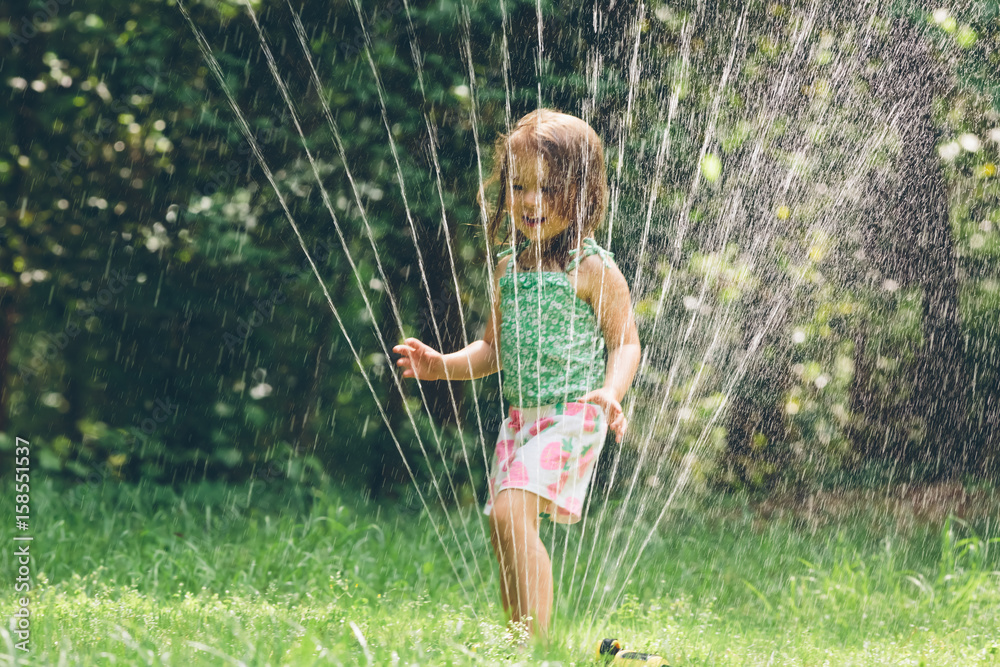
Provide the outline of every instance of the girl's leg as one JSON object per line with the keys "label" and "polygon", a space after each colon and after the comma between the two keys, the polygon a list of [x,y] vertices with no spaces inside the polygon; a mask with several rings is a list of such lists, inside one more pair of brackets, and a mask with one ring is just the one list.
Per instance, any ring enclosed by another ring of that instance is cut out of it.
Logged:
{"label": "girl's leg", "polygon": [[501,596],[504,607],[514,622],[521,622],[525,617],[532,616],[535,622],[531,630],[532,635],[547,636],[553,597],[553,589],[550,558],[539,536],[539,514],[542,506],[548,502],[536,494],[518,489],[505,489],[496,496],[490,517],[491,539],[500,567]]}

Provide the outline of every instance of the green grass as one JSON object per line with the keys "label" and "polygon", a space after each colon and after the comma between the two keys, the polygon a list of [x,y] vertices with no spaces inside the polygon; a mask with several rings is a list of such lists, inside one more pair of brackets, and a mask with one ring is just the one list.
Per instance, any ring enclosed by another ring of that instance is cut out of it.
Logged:
{"label": "green grass", "polygon": [[[169,489],[114,484],[84,485],[62,492],[37,482],[32,488],[33,575],[31,652],[14,651],[6,624],[0,632],[0,664],[277,665],[398,665],[589,664],[594,644],[603,637],[619,636],[629,647],[657,652],[675,665],[890,665],[1000,664],[1000,550],[993,522],[902,523],[887,515],[862,509],[840,522],[820,525],[792,517],[765,521],[737,501],[670,511],[653,536],[628,584],[622,582],[651,526],[649,519],[630,517],[611,541],[614,523],[608,519],[594,548],[595,560],[623,555],[621,567],[594,584],[595,564],[583,579],[595,527],[544,527],[543,538],[557,541],[553,556],[557,580],[556,645],[519,652],[499,610],[495,568],[476,507],[451,515],[458,536],[471,536],[462,556],[453,547],[452,558],[462,576],[457,578],[431,525],[434,520],[448,545],[456,545],[444,516],[388,505],[358,505],[334,492],[256,484],[252,496],[247,486],[200,485],[178,494]],[[0,570],[12,583],[16,566],[11,547],[0,550]],[[14,608],[13,585],[3,599],[5,616]],[[4,503],[0,523],[13,526],[10,503]]]}

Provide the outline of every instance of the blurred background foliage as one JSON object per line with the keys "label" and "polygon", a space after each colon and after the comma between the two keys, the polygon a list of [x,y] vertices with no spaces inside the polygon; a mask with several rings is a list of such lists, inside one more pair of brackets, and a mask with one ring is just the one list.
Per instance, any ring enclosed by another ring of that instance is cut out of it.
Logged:
{"label": "blurred background foliage", "polygon": [[613,193],[609,219],[597,239],[614,251],[632,289],[646,360],[628,401],[634,428],[624,446],[608,446],[599,476],[617,496],[660,486],[681,469],[704,488],[761,490],[869,480],[994,477],[1000,448],[997,346],[1000,341],[1000,179],[1000,3],[986,0],[957,5],[753,2],[543,3],[540,34],[536,2],[374,2],[359,11],[346,0],[295,6],[322,89],[317,89],[286,2],[253,2],[337,219],[331,216],[246,8],[225,0],[184,3],[203,32],[337,308],[333,313],[271,186],[176,2],[30,0],[26,5],[0,4],[1,83],[10,97],[0,110],[0,447],[11,449],[15,436],[31,439],[38,466],[68,482],[90,476],[179,484],[194,479],[244,480],[266,469],[309,484],[334,483],[376,494],[407,495],[416,487],[447,502],[483,499],[485,468],[502,410],[496,377],[474,383],[399,384],[388,348],[410,334],[450,352],[481,335],[487,313],[490,254],[476,197],[498,133],[539,104],[584,116],[604,138]]}

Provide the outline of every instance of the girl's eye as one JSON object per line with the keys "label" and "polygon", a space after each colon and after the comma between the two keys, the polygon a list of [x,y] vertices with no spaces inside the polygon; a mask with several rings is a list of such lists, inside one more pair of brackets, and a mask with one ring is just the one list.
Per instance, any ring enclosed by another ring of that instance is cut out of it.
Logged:
{"label": "girl's eye", "polygon": [[543,194],[551,194],[554,192],[554,188],[550,187],[542,187],[541,190]]}
{"label": "girl's eye", "polygon": [[523,190],[523,187],[520,185],[516,184],[512,186],[512,190],[515,191],[519,191]]}

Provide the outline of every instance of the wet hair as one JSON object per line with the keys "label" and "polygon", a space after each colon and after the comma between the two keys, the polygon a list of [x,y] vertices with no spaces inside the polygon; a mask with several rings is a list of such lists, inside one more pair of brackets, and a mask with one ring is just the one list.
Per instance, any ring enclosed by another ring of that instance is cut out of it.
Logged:
{"label": "wet hair", "polygon": [[608,189],[602,141],[595,131],[580,118],[543,107],[527,114],[518,121],[509,135],[500,135],[495,144],[493,172],[487,184],[500,183],[487,231],[490,242],[495,245],[512,243],[518,248],[525,237],[512,225],[505,225],[512,188],[512,159],[540,159],[548,168],[547,186],[555,193],[547,204],[571,221],[566,230],[548,241],[541,249],[543,263],[553,263],[564,269],[569,261],[569,250],[577,246],[581,239],[592,234],[602,223],[608,205]]}

